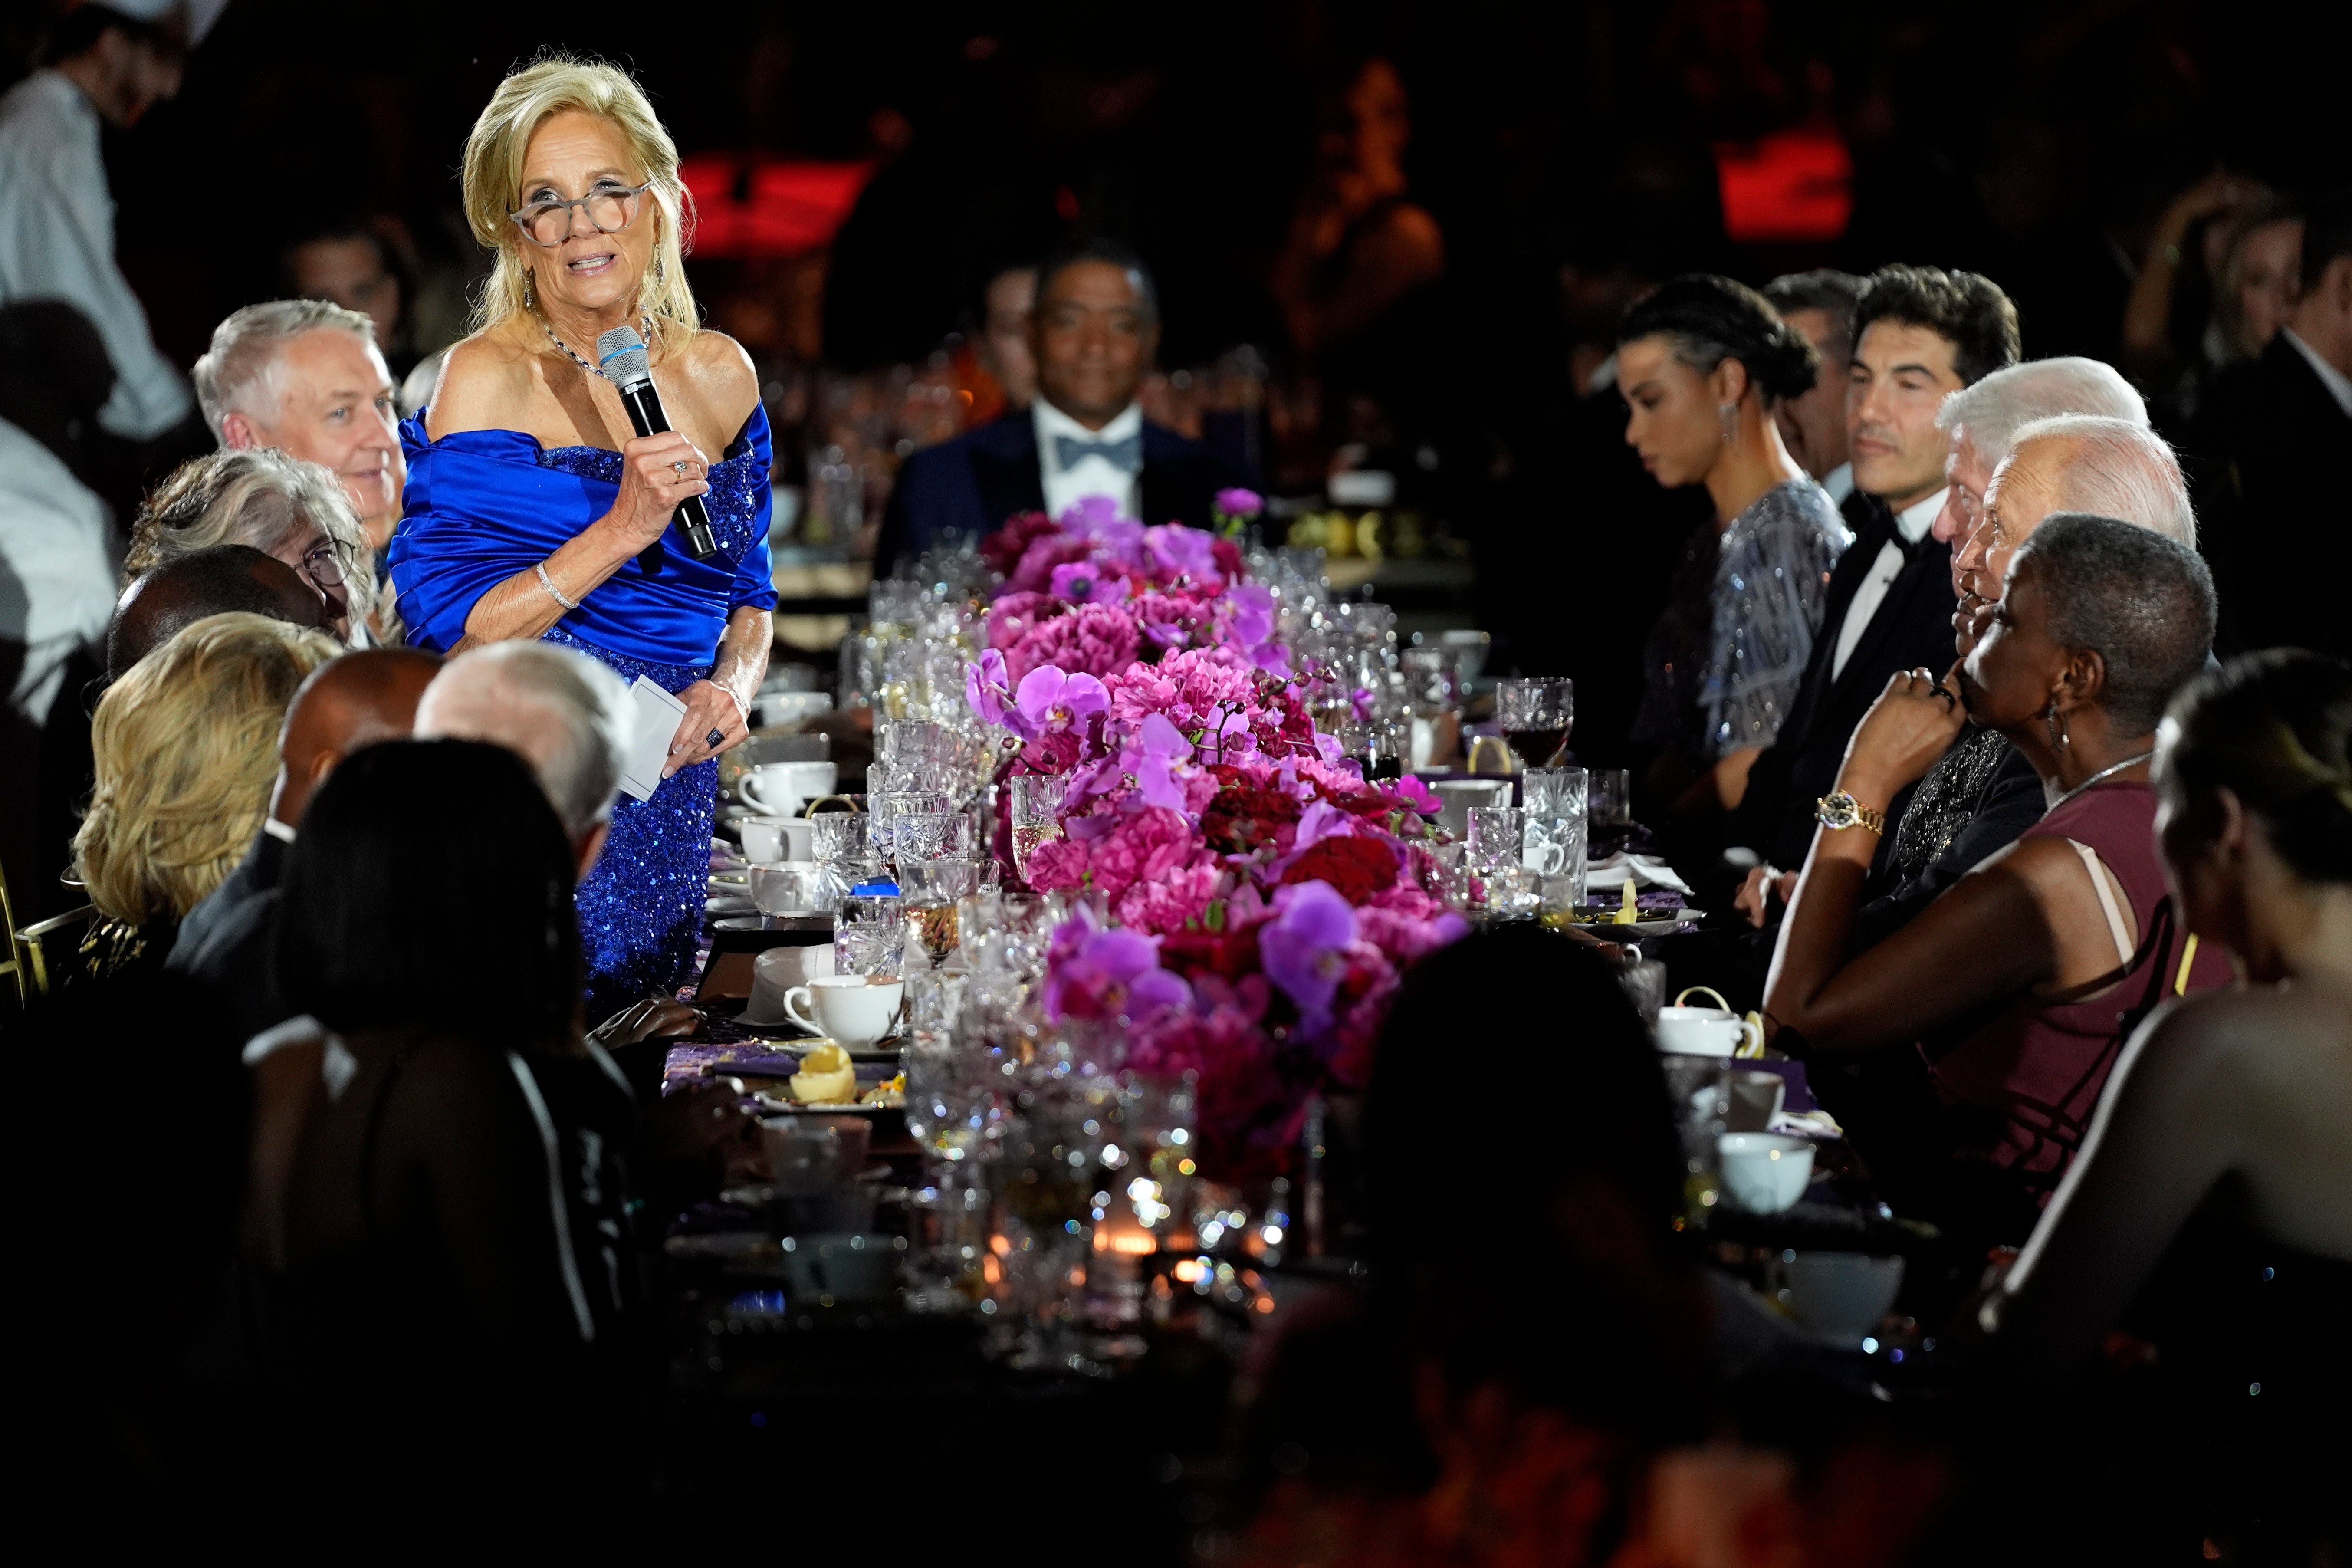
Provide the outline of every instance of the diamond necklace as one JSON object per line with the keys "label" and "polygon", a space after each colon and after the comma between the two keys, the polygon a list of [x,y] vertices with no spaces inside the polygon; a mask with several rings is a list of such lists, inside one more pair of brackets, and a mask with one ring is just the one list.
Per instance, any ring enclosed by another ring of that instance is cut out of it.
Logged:
{"label": "diamond necklace", "polygon": [[[580,355],[558,335],[543,315],[532,311],[550,342],[583,370],[602,379],[610,380],[600,367]],[[641,334],[647,342],[651,342],[651,324],[649,317],[641,317],[639,324]]]}

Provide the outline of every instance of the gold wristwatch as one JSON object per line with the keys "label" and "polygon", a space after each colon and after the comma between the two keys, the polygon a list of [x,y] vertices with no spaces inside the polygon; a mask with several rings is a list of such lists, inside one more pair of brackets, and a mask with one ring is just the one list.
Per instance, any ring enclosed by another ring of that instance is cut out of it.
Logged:
{"label": "gold wristwatch", "polygon": [[1884,836],[1885,819],[1883,812],[1859,804],[1851,793],[1840,790],[1817,800],[1816,817],[1821,824],[1834,831],[1861,826],[1877,835]]}

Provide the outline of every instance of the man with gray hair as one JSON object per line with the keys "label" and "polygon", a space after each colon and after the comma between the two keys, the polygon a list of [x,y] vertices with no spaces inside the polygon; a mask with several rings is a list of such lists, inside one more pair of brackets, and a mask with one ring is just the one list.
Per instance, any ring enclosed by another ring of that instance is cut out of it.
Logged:
{"label": "man with gray hair", "polygon": [[375,552],[383,552],[400,515],[405,470],[398,432],[396,390],[367,317],[324,300],[274,300],[241,309],[221,322],[193,375],[203,415],[224,448],[274,447],[327,468],[341,481]]}
{"label": "man with gray hair", "polygon": [[518,640],[485,645],[457,655],[435,677],[417,705],[415,732],[418,739],[450,738],[481,741],[505,746],[530,763],[574,847],[582,876],[593,865],[607,835],[629,734],[629,698],[618,676],[596,660],[545,642]]}
{"label": "man with gray hair", "polygon": [[[1997,372],[1945,398],[1936,422],[1951,442],[1947,466],[1948,494],[1933,524],[1933,537],[1957,546],[1967,539],[1981,514],[1984,495],[1993,471],[2011,451],[2021,428],[2037,421],[2064,415],[2089,415],[2121,420],[2146,430],[2150,426],[2144,399],[2114,367],[2092,359],[2070,356],[2024,363]],[[1953,585],[1960,591],[1956,561]]]}
{"label": "man with gray hair", "polygon": [[2044,519],[2057,512],[2082,512],[2117,519],[2160,533],[2194,551],[2198,527],[2181,468],[2170,447],[2141,423],[2088,415],[2064,415],[2032,422],[2015,432],[2011,450],[1994,471],[1986,491],[1982,515],[1955,555],[1955,572],[1960,579],[1961,599],[1956,626],[1999,599],[2013,554]]}

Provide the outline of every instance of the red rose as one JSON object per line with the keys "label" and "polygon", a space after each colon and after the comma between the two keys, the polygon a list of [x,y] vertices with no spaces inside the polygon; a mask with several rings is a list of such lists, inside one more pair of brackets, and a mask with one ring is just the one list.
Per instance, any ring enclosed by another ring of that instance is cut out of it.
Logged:
{"label": "red rose", "polygon": [[1230,782],[1218,791],[1202,815],[1202,829],[1209,847],[1222,853],[1247,853],[1264,845],[1278,843],[1286,827],[1295,827],[1304,808],[1297,800],[1281,792]]}
{"label": "red rose", "polygon": [[1397,853],[1379,838],[1348,833],[1323,837],[1294,860],[1281,879],[1286,885],[1320,879],[1337,891],[1351,905],[1362,904],[1379,891],[1394,884],[1400,871]]}

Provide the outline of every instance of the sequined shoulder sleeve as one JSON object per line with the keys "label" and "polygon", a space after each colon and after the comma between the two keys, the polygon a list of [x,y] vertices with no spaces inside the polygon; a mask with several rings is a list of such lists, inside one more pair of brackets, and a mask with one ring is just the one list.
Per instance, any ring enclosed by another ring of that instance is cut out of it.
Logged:
{"label": "sequined shoulder sleeve", "polygon": [[1717,758],[1743,748],[1768,746],[1774,741],[1801,686],[1823,614],[1828,579],[1848,539],[1825,492],[1807,479],[1779,486],[1754,503],[1727,530],[1717,571],[1709,666],[1702,684],[1701,704],[1707,721],[1708,754]]}

